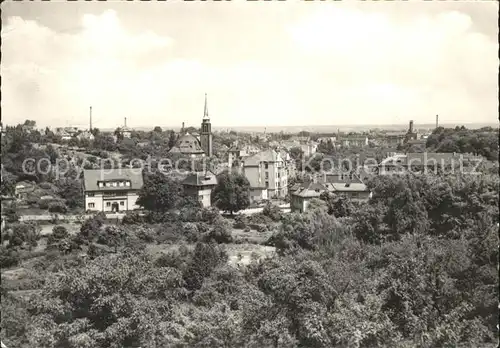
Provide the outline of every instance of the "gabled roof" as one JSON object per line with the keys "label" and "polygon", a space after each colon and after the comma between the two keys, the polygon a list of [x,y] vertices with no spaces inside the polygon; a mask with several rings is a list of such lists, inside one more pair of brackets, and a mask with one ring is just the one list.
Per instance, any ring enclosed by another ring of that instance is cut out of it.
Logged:
{"label": "gabled roof", "polygon": [[192,186],[207,186],[216,185],[217,183],[217,179],[215,175],[215,174],[210,171],[206,171],[208,172],[196,172],[188,174],[188,176],[184,179],[182,183],[183,185]]}
{"label": "gabled roof", "polygon": [[192,135],[187,133],[178,138],[175,148],[176,147],[179,151],[173,151],[173,147],[170,151],[171,152],[179,152],[185,154],[200,154],[204,153],[204,152],[198,139]]}
{"label": "gabled roof", "polygon": [[[98,169],[84,170],[84,187],[85,191],[105,191],[128,190],[140,190],[143,186],[143,180],[142,169],[136,168],[118,168],[114,169]],[[119,180],[130,181],[132,186],[102,187],[98,187],[98,182],[101,181],[121,181]]]}

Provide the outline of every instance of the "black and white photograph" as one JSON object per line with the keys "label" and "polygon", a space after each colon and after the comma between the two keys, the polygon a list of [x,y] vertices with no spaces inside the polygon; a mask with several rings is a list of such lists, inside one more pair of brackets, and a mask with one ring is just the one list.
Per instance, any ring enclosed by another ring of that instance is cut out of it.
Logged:
{"label": "black and white photograph", "polygon": [[1,152],[0,339],[2,348],[496,348],[499,344],[499,48],[499,1],[306,1],[180,1],[20,1],[1,1]]}

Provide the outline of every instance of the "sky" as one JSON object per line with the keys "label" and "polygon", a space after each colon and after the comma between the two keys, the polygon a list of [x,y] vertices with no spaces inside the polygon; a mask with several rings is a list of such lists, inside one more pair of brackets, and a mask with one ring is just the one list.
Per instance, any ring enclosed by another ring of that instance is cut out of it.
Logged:
{"label": "sky", "polygon": [[129,127],[199,125],[203,116],[204,94],[208,93],[208,108],[213,126],[280,126],[325,125],[404,124],[411,119],[418,123],[434,123],[436,113],[442,123],[498,123],[498,3],[493,1],[327,2],[290,1],[284,2],[119,2],[2,2],[2,101],[2,123],[13,124],[34,118],[40,126],[88,126],[89,109],[92,105],[93,127],[112,128],[123,125],[125,116]]}

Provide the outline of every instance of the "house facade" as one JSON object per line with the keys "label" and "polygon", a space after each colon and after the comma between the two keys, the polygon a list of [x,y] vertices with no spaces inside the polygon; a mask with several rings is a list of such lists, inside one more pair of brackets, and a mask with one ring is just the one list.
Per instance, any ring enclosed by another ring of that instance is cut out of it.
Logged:
{"label": "house facade", "polygon": [[371,197],[371,192],[363,182],[354,173],[330,173],[318,177],[314,177],[313,180],[300,184],[294,186],[291,193],[290,204],[292,212],[300,212],[302,213],[306,211],[311,200],[315,198],[319,198],[322,193],[327,192],[336,195],[342,195],[347,197],[354,202],[367,202]]}
{"label": "house facade", "polygon": [[267,194],[268,198],[285,198],[288,192],[288,176],[285,162],[279,153],[274,150],[266,150],[252,156],[247,157],[243,159],[243,175],[247,178],[250,183],[250,187],[258,189],[263,188],[267,189]]}
{"label": "house facade", "polygon": [[211,195],[212,191],[217,184],[217,179],[214,173],[208,171],[206,172],[198,172],[190,173],[182,182],[183,189],[185,194],[192,197],[201,203],[203,207],[211,207]]}
{"label": "house facade", "polygon": [[140,207],[137,203],[138,195],[143,186],[143,181],[142,170],[137,168],[118,168],[114,169],[98,169],[84,170],[84,183],[85,211],[119,212],[140,209]]}

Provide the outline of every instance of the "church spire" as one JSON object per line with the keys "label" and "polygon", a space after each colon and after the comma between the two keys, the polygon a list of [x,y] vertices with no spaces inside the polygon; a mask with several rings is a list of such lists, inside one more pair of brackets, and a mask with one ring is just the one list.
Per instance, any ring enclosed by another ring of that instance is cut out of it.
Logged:
{"label": "church spire", "polygon": [[204,113],[203,120],[209,120],[208,108],[207,101],[207,93],[205,93],[205,98],[204,109]]}

